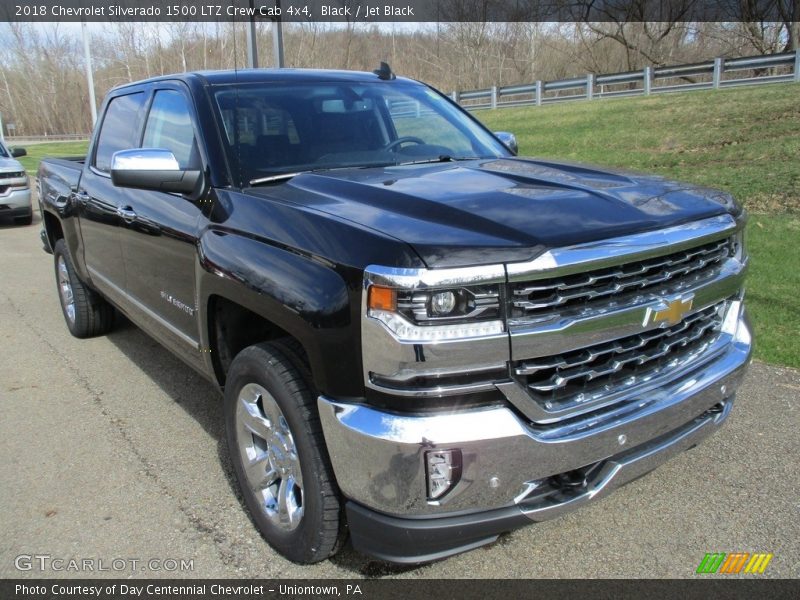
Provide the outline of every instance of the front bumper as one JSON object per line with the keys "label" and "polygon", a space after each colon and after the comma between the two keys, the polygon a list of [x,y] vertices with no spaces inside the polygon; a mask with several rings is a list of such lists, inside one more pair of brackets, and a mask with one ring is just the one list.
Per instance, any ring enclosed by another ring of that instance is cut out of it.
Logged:
{"label": "front bumper", "polygon": [[0,194],[0,216],[10,215],[8,216],[19,216],[31,214],[32,209],[31,192],[31,188],[9,188],[5,194]]}
{"label": "front bumper", "polygon": [[[339,487],[348,499],[349,526],[355,549],[391,562],[424,562],[457,553],[494,540],[498,534],[531,522],[557,517],[634,479],[716,431],[730,414],[733,396],[742,379],[752,351],[750,328],[742,312],[731,342],[723,354],[681,378],[620,405],[550,425],[532,425],[505,405],[453,413],[411,416],[385,412],[360,404],[341,402],[322,397],[318,401],[323,429]],[[460,448],[463,459],[461,481],[439,501],[427,500],[424,457],[426,450]],[[553,488],[553,476],[577,472],[586,478],[583,486],[567,490]]]}

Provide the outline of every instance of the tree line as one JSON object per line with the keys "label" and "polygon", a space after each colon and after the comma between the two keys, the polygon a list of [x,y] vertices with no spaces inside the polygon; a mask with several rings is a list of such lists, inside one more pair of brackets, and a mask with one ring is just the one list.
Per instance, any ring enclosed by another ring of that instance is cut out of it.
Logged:
{"label": "tree line", "polygon": [[[763,54],[798,49],[800,3],[789,1],[791,12],[783,22],[745,21],[735,23],[633,22],[579,23],[426,23],[422,24],[284,23],[285,66],[363,70],[370,71],[386,60],[399,75],[422,80],[446,92],[560,79],[591,73],[612,73],[662,65],[698,62],[713,58]],[[83,45],[79,29],[58,24],[5,23],[0,46],[0,111],[5,125],[12,123],[17,136],[87,133],[92,128],[85,71]],[[96,98],[99,104],[107,90],[117,85],[149,77],[183,71],[243,68],[246,64],[246,23],[148,23],[124,22],[105,25],[101,32],[93,27],[89,32]],[[256,36],[261,66],[273,66],[271,22],[258,22]]]}

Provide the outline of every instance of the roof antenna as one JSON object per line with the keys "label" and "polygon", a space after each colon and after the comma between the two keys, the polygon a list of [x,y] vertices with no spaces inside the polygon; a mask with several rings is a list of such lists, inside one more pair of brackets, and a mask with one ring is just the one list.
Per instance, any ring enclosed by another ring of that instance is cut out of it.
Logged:
{"label": "roof antenna", "polygon": [[392,71],[390,66],[385,62],[381,61],[379,69],[373,70],[373,73],[377,75],[381,80],[392,80],[397,79],[395,75]]}

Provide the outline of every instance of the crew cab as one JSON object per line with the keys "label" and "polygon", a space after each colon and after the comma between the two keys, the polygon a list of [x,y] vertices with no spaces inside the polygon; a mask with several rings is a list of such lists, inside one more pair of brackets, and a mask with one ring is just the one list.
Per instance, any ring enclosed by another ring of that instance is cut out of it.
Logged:
{"label": "crew cab", "polygon": [[[386,65],[372,73],[286,69],[187,73],[123,85],[108,93],[85,160],[44,159],[39,169],[45,242],[53,252],[58,293],[68,329],[79,338],[108,333],[119,311],[221,389],[231,459],[253,520],[267,541],[287,558],[308,564],[336,553],[349,533],[354,549],[386,561],[417,564],[476,548],[517,527],[561,515],[609,493],[714,433],[727,420],[751,354],[751,334],[743,304],[747,255],[744,244],[745,212],[728,193],[653,176],[538,158],[518,158],[510,134],[494,134],[449,98],[423,83],[395,76]],[[687,474],[685,486],[702,485],[703,474]]]}

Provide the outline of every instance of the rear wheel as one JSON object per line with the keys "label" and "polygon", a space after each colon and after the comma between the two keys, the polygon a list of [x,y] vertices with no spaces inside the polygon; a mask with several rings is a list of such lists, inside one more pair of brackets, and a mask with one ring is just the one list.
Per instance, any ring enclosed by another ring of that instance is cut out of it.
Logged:
{"label": "rear wheel", "polygon": [[113,328],[114,314],[114,308],[103,298],[93,290],[87,287],[77,276],[65,241],[61,239],[56,242],[53,250],[56,279],[61,307],[68,328],[73,337],[84,338],[102,335],[109,332]]}
{"label": "rear wheel", "polygon": [[315,396],[288,345],[265,343],[248,347],[235,357],[228,374],[225,389],[226,430],[230,454],[245,500],[253,518],[266,540],[285,557],[301,564],[322,561],[337,551],[344,538],[343,518],[340,500],[321,431]]}

